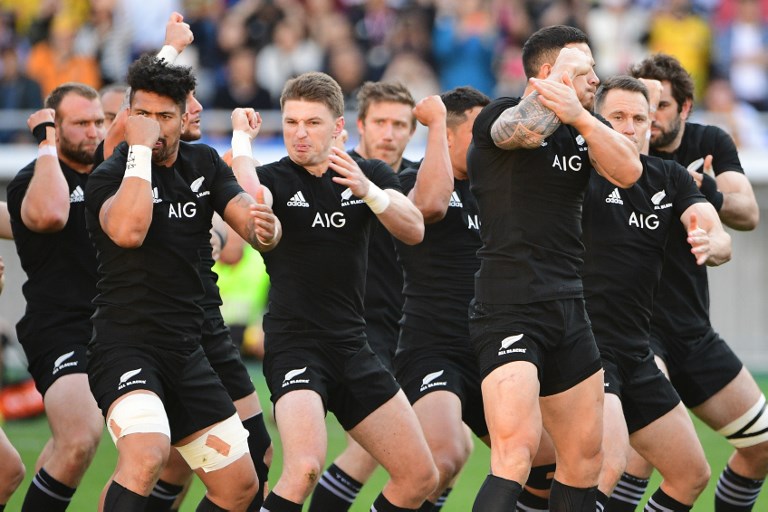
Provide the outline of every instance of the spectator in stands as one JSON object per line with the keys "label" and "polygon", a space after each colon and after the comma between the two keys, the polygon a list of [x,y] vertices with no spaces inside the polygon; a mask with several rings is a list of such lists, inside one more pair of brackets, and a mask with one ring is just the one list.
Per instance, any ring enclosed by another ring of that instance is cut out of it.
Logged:
{"label": "spectator in stands", "polygon": [[729,78],[735,94],[738,99],[748,102],[760,111],[768,111],[768,24],[765,20],[765,12],[759,0],[735,0],[734,5],[734,18],[718,30],[714,57],[718,71]]}
{"label": "spectator in stands", "polygon": [[43,96],[47,96],[57,86],[67,82],[79,82],[97,89],[101,87],[101,78],[98,64],[94,58],[76,54],[74,47],[74,41],[77,29],[67,17],[55,17],[48,38],[34,45],[30,52],[27,64],[27,74],[41,85]]}
{"label": "spectator in stands", "polygon": [[491,15],[487,0],[466,0],[462,2],[454,2],[450,0],[438,0],[436,19],[433,35],[433,51],[437,63],[441,90],[447,90],[466,85],[470,85],[488,95],[493,94],[496,80],[493,67],[494,51],[499,38],[498,29]]}
{"label": "spectator in stands", "polygon": [[256,70],[256,53],[248,47],[242,47],[231,52],[227,60],[225,78],[217,85],[212,98],[211,106],[216,109],[232,110],[238,107],[249,107],[259,110],[273,109],[275,105],[268,91],[260,85]]}
{"label": "spectator in stands", "polygon": [[648,50],[652,53],[665,53],[676,57],[693,78],[695,87],[694,98],[702,98],[708,78],[708,73],[711,62],[711,48],[713,33],[706,20],[694,12],[691,0],[670,0],[666,2],[660,2],[660,8],[651,19],[649,27]]}
{"label": "spectator in stands", "polygon": [[643,43],[644,38],[648,31],[649,17],[650,12],[633,4],[632,0],[602,0],[586,14],[586,26],[596,62],[596,71],[599,76],[607,77],[626,73],[629,65],[642,59],[647,51]]}
{"label": "spectator in stands", "polygon": [[258,56],[257,73],[263,85],[273,98],[279,98],[285,83],[288,79],[309,71],[317,71],[321,69],[323,60],[322,50],[316,42],[306,37],[306,31],[302,19],[294,17],[285,17],[277,23],[274,33],[273,42],[262,49]]}
{"label": "spectator in stands", "polygon": [[704,112],[693,111],[692,120],[704,124],[712,124],[720,127],[730,134],[739,149],[765,149],[768,145],[768,132],[759,112],[750,104],[736,98],[730,81],[724,78],[713,78],[708,85],[703,101]]}
{"label": "spectator in stands", "polygon": [[[0,47],[0,110],[26,109],[35,110],[42,108],[43,100],[40,85],[21,71],[16,48],[11,45]],[[0,143],[17,142],[33,142],[35,138],[31,137],[28,129],[10,130],[0,130]],[[24,118],[17,124],[24,127]]]}

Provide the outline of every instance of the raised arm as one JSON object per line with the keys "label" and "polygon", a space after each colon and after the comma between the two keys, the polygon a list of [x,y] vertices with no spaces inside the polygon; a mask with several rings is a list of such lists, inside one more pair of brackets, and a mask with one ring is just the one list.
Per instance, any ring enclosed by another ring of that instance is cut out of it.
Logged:
{"label": "raised arm", "polygon": [[407,196],[422,214],[425,224],[437,222],[445,216],[450,198],[454,185],[454,179],[447,140],[446,109],[439,95],[432,95],[424,98],[418,102],[413,111],[416,119],[428,128],[428,133],[424,160],[421,163],[415,184]]}
{"label": "raised arm", "polygon": [[125,138],[129,146],[125,175],[115,195],[107,199],[100,208],[99,217],[101,228],[116,245],[126,248],[135,248],[141,246],[152,222],[153,200],[151,186],[152,171],[151,166],[152,149],[160,134],[159,124],[153,119],[143,116],[129,116],[126,122]]}
{"label": "raised arm", "polygon": [[730,260],[732,247],[730,235],[725,231],[714,207],[709,202],[701,202],[690,206],[683,213],[680,218],[688,233],[687,240],[691,247],[691,251],[696,258],[698,265],[717,266]]}
{"label": "raised arm", "polygon": [[[519,104],[506,110],[496,119],[491,128],[491,135],[494,142],[499,148],[508,150],[517,149],[535,149],[563,123],[557,113],[542,102],[539,92],[529,87]],[[570,79],[592,71],[591,59],[583,52],[575,48],[563,48],[551,69],[542,71],[546,74],[545,81],[563,85],[563,77],[567,75]],[[570,108],[582,108],[574,92],[569,93],[566,88],[560,87],[560,93],[569,95],[567,99],[571,102],[576,101]],[[529,83],[534,84],[539,79],[531,79]]]}
{"label": "raised arm", "polygon": [[270,208],[273,200],[271,193],[267,188],[260,185],[255,169],[256,163],[253,157],[251,141],[258,134],[261,124],[260,115],[251,108],[236,108],[232,114],[233,133],[232,140],[232,169],[244,192],[232,199],[225,209],[224,219],[240,237],[260,252],[268,252],[276,247],[282,235],[281,224]]}
{"label": "raised arm", "polygon": [[[21,205],[21,218],[25,226],[32,231],[40,233],[48,233],[60,231],[65,227],[69,216],[70,201],[68,184],[64,176],[58,159],[55,130],[53,125],[55,114],[54,109],[42,109],[33,113],[27,121],[28,127],[34,132],[35,127],[42,126],[37,130],[41,137],[46,137],[39,142],[38,157],[35,163],[35,168]],[[44,122],[49,124],[42,129]]]}
{"label": "raised arm", "polygon": [[332,177],[334,182],[348,187],[355,196],[362,198],[376,215],[378,219],[391,234],[406,244],[413,245],[420,243],[423,239],[424,233],[423,217],[414,204],[398,191],[390,189],[382,190],[368,179],[351,156],[336,147],[332,147],[329,157],[331,168],[341,176]]}

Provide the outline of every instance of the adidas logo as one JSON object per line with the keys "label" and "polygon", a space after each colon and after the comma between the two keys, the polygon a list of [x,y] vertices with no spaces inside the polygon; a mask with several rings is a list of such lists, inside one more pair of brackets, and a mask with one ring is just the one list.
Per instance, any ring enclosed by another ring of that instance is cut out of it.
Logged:
{"label": "adidas logo", "polygon": [[459,208],[463,207],[463,204],[459,196],[456,191],[453,191],[451,195],[448,207],[459,207]]}
{"label": "adidas logo", "polygon": [[303,207],[310,207],[309,203],[305,199],[302,192],[298,190],[288,201],[286,206]]}
{"label": "adidas logo", "polygon": [[152,192],[153,200],[153,204],[156,204],[162,202],[162,200],[163,199],[159,198],[159,195],[157,187],[153,187]]}
{"label": "adidas logo", "polygon": [[618,188],[614,188],[614,189],[608,196],[605,200],[606,203],[611,203],[616,204],[623,205],[623,201],[618,190]]}
{"label": "adidas logo", "polygon": [[71,192],[70,197],[70,203],[74,203],[83,202],[84,200],[84,192],[80,186],[79,185]]}

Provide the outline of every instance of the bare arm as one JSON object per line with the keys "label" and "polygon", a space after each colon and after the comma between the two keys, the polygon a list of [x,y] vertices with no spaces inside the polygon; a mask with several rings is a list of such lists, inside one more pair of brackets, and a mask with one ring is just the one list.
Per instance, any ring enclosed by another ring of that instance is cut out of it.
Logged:
{"label": "bare arm", "polygon": [[337,147],[332,147],[329,157],[330,167],[341,176],[333,177],[334,182],[349,187],[354,195],[363,199],[372,208],[378,219],[391,234],[406,244],[413,245],[419,243],[423,240],[424,232],[423,218],[419,210],[401,193],[392,189],[381,190],[367,178],[352,157]]}
{"label": "bare arm", "polygon": [[726,171],[716,176],[717,187],[723,194],[723,204],[719,211],[720,218],[724,224],[736,230],[747,231],[755,229],[759,221],[759,209],[753,189],[746,176],[740,172]]}
{"label": "bare arm", "polygon": [[[62,230],[67,223],[70,205],[69,198],[69,186],[64,176],[56,153],[55,132],[54,127],[46,127],[46,139],[38,145],[41,151],[52,151],[52,154],[41,154],[37,158],[33,175],[30,181],[21,205],[21,218],[25,226],[32,231],[40,233],[50,233]],[[54,109],[41,109],[31,115],[27,122],[30,130],[44,122],[54,122]]]}
{"label": "bare arm", "polygon": [[10,216],[8,210],[7,202],[3,201],[0,201],[0,238],[9,240],[13,239],[13,235],[10,220]]}
{"label": "bare arm", "polygon": [[265,204],[264,192],[267,188],[261,187],[255,199],[243,192],[231,199],[225,208],[223,218],[242,239],[249,243],[252,247],[260,252],[268,252],[275,248],[281,239],[282,231],[280,223],[269,205]]}
{"label": "bare arm", "polygon": [[703,202],[692,205],[684,211],[680,218],[688,233],[688,242],[691,246],[691,251],[697,259],[697,264],[701,265],[716,266],[725,263],[731,259],[732,248],[730,235],[725,231],[714,207],[709,202]]}
{"label": "bare arm", "polygon": [[425,224],[433,223],[442,219],[445,215],[454,185],[454,179],[447,140],[446,109],[439,95],[433,95],[423,99],[414,107],[414,113],[417,120],[428,127],[428,133],[425,154],[418,173],[416,183],[407,196],[422,214]]}
{"label": "bare arm", "polygon": [[[141,246],[152,222],[153,204],[151,185],[151,162],[147,164],[147,158],[137,158],[134,154],[129,153],[126,169],[126,173],[115,195],[107,199],[100,208],[99,217],[101,227],[114,243],[123,248],[135,248]],[[126,123],[126,140],[134,151],[149,152],[151,157],[151,150],[160,135],[159,125],[155,120],[142,116],[130,116]],[[143,178],[133,175],[138,170],[145,174]],[[149,171],[145,168],[149,164]]]}

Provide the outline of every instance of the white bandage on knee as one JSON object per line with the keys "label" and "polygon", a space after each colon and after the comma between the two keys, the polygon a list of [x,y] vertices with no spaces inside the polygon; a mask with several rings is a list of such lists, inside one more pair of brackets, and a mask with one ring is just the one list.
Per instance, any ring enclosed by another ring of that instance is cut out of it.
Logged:
{"label": "white bandage on knee", "polygon": [[195,470],[201,467],[206,473],[224,468],[249,452],[247,440],[249,433],[243,426],[239,418],[236,414],[219,423],[198,438],[183,446],[176,447],[191,469]]}
{"label": "white bandage on knee", "polygon": [[726,437],[729,443],[738,448],[743,448],[753,446],[768,441],[768,413],[766,410],[766,399],[764,395],[761,395],[760,399],[743,415],[718,431],[718,433]]}
{"label": "white bandage on knee", "polygon": [[150,393],[136,393],[127,396],[114,406],[107,420],[107,427],[114,443],[120,438],[132,433],[160,433],[165,435],[170,439],[170,428],[166,412],[162,402],[157,395]]}

